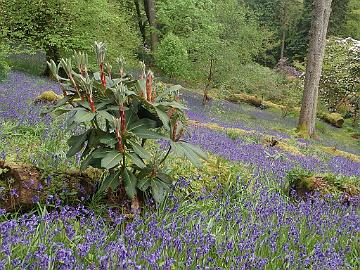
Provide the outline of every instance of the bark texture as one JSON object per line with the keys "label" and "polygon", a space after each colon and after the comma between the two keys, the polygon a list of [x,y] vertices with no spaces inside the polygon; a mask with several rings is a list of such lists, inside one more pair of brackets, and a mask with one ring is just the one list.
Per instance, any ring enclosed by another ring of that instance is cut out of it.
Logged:
{"label": "bark texture", "polygon": [[158,42],[158,39],[156,31],[157,26],[156,23],[156,17],[155,0],[144,0],[144,4],[145,10],[148,20],[150,28],[150,40],[151,50],[154,51]]}
{"label": "bark texture", "polygon": [[307,57],[307,63],[303,96],[298,129],[304,135],[314,137],[315,135],[315,122],[317,113],[318,91],[322,68],[326,41],[326,37],[331,9],[331,4],[332,0],[314,0],[313,5],[313,11],[310,35],[309,51]]}

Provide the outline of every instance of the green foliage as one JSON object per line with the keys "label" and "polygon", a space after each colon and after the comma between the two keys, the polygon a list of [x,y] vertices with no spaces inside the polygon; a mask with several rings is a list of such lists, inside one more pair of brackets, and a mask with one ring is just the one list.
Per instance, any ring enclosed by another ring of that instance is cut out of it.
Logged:
{"label": "green foliage", "polygon": [[323,71],[320,84],[321,88],[321,97],[328,109],[334,111],[341,109],[341,105],[348,106],[348,111],[352,111],[358,101],[356,97],[360,94],[360,66],[359,62],[360,56],[360,50],[355,45],[359,42],[351,39],[342,40],[337,38],[330,38],[327,43],[324,60]]}
{"label": "green foliage", "polygon": [[231,93],[238,92],[243,92],[259,96],[266,100],[270,100],[278,104],[289,105],[287,104],[297,105],[300,103],[302,91],[302,80],[295,78],[288,79],[283,75],[269,68],[256,64],[249,64],[238,67],[237,76],[230,79],[223,85],[227,91]]}
{"label": "green foliage", "polygon": [[333,0],[332,3],[332,9],[330,18],[329,23],[328,35],[333,35],[343,37],[345,37],[344,34],[347,22],[348,17],[350,12],[350,8],[349,4],[350,0]]}
{"label": "green foliage", "polygon": [[6,79],[9,71],[10,71],[10,67],[6,58],[7,57],[6,50],[7,52],[7,48],[4,44],[3,46],[0,42],[0,82]]}
{"label": "green foliage", "polygon": [[188,66],[191,79],[198,81],[203,82],[209,78],[209,73],[211,73],[211,81],[216,84],[222,82],[227,78],[235,76],[235,67],[242,63],[249,63],[262,49],[262,44],[266,34],[260,33],[258,25],[249,11],[242,5],[233,0],[226,0],[221,2],[197,0],[167,0],[159,3],[157,16],[160,29],[161,35],[166,37],[170,33],[178,38],[186,49],[189,60]]}
{"label": "green foliage", "polygon": [[[201,166],[199,159],[206,159],[206,155],[200,149],[185,142],[181,138],[185,130],[185,124],[184,105],[178,102],[178,92],[181,87],[177,85],[156,93],[153,84],[153,75],[151,71],[146,74],[144,65],[142,79],[136,81],[120,72],[120,77],[115,78],[113,74],[104,72],[106,47],[103,43],[95,43],[95,49],[97,62],[100,71],[95,73],[91,76],[88,72],[87,54],[75,54],[75,60],[78,66],[78,74],[73,70],[70,59],[61,59],[60,64],[56,65],[53,60],[48,63],[54,76],[62,86],[64,98],[49,110],[56,114],[68,113],[69,117],[66,122],[69,127],[82,126],[86,129],[79,135],[74,135],[68,140],[69,150],[66,156],[70,157],[81,151],[81,169],[83,170],[90,166],[107,170],[107,176],[103,181],[99,191],[104,192],[109,189],[116,190],[122,183],[129,198],[134,199],[139,191],[146,192],[150,191],[156,202],[162,202],[173,181],[171,177],[162,171],[162,165],[171,151],[180,156],[184,156],[197,166]],[[148,151],[145,147],[146,141],[161,139],[169,143],[168,152],[164,154]],[[61,66],[67,74],[67,79],[60,77],[58,71]]]}
{"label": "green foliage", "polygon": [[269,44],[266,55],[263,55],[260,61],[268,66],[274,66],[278,61],[280,57],[280,52],[283,39],[285,52],[288,51],[288,46],[291,41],[288,37],[295,27],[301,17],[303,10],[303,1],[295,0],[245,0],[245,2],[255,13],[261,25],[273,33],[269,39]]}
{"label": "green foliage", "polygon": [[134,59],[134,50],[138,47],[139,41],[133,26],[126,13],[122,12],[120,6],[114,2],[109,2],[105,0],[81,0],[59,1],[55,0],[25,1],[18,0],[10,1],[0,0],[0,20],[1,38],[14,48],[23,51],[35,52],[39,50],[45,51],[48,59],[53,58],[57,60],[60,56],[74,50],[81,50],[90,51],[93,49],[87,45],[92,43],[97,39],[106,39],[111,50],[109,57],[113,59],[114,55],[118,56],[120,53],[130,60]]}
{"label": "green foliage", "polygon": [[185,77],[189,66],[189,61],[188,54],[186,48],[182,42],[179,37],[169,32],[163,39],[158,46],[156,51],[155,58],[158,67],[162,69],[165,73],[173,77]]}
{"label": "green foliage", "polygon": [[350,11],[348,15],[347,20],[346,26],[345,35],[348,36],[352,37],[358,40],[360,40],[360,19],[359,21],[360,13],[360,2],[357,0],[350,0],[349,7],[350,5]]}

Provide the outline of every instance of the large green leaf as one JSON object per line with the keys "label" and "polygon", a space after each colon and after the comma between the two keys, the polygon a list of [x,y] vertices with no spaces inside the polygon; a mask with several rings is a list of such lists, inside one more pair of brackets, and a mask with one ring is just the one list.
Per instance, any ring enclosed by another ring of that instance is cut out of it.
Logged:
{"label": "large green leaf", "polygon": [[114,150],[113,150],[109,152],[102,158],[101,162],[101,166],[106,169],[110,169],[114,167],[119,165],[122,159],[123,155],[121,152]]}
{"label": "large green leaf", "polygon": [[99,142],[108,146],[114,146],[118,141],[115,137],[115,135],[108,134],[106,135],[101,137],[99,141],[101,141]]}
{"label": "large green leaf", "polygon": [[59,108],[55,110],[50,114],[54,117],[56,117],[69,112],[70,110],[71,112],[71,109],[67,109]]}
{"label": "large green leaf", "polygon": [[163,102],[159,102],[161,103],[154,104],[154,106],[167,106],[175,108],[182,110],[186,110],[187,108],[186,106],[178,102],[174,101],[169,102],[165,101]]}
{"label": "large green leaf", "polygon": [[97,111],[97,114],[107,120],[111,123],[113,122],[114,116],[107,112],[108,111],[102,110],[101,111]]}
{"label": "large green leaf", "polygon": [[132,160],[132,161],[135,165],[142,169],[146,167],[145,163],[142,161],[136,153],[130,153],[126,155]]}
{"label": "large green leaf", "polygon": [[161,203],[164,199],[165,198],[167,193],[166,191],[168,188],[168,186],[160,180],[156,178],[157,179],[152,179],[151,184],[151,189],[153,197],[157,203]]}
{"label": "large green leaf", "polygon": [[180,85],[174,85],[168,88],[159,95],[155,100],[156,102],[160,101],[160,100],[168,95],[180,90],[181,88],[182,90],[182,86]]}
{"label": "large green leaf", "polygon": [[156,177],[162,181],[166,184],[170,186],[173,182],[173,179],[168,175],[164,173],[160,172],[158,172],[156,176]]}
{"label": "large green leaf", "polygon": [[199,157],[196,152],[195,152],[190,148],[185,145],[181,142],[171,142],[171,144],[172,148],[176,155],[180,156],[184,156],[189,159],[190,162],[194,165],[199,168],[201,168],[203,164],[202,163],[199,159]]}
{"label": "large green leaf", "polygon": [[140,128],[148,129],[149,128],[155,128],[156,126],[156,122],[152,120],[147,118],[143,118],[143,119],[138,120],[134,122],[128,122],[127,129],[127,130],[132,131],[133,129]]}
{"label": "large green leaf", "polygon": [[193,145],[189,143],[185,142],[180,142],[183,146],[186,149],[190,149],[198,156],[202,159],[204,160],[208,160],[208,156],[207,153],[202,150],[199,146]]}
{"label": "large green leaf", "polygon": [[145,139],[167,139],[166,137],[161,134],[160,134],[156,132],[142,127],[139,127],[134,129],[133,128],[132,132],[139,137]]}
{"label": "large green leaf", "polygon": [[139,178],[137,183],[137,187],[142,191],[144,192],[150,187],[152,179],[150,178],[141,178],[141,179]]}
{"label": "large green leaf", "polygon": [[116,150],[109,148],[97,148],[99,149],[95,149],[92,153],[93,157],[96,158],[102,159],[104,157],[109,153]]}
{"label": "large green leaf", "polygon": [[155,109],[159,118],[162,122],[164,126],[165,129],[168,130],[170,129],[170,125],[169,124],[170,120],[167,113],[158,107],[155,107]]}
{"label": "large green leaf", "polygon": [[131,143],[132,148],[136,154],[140,156],[143,159],[150,159],[151,157],[151,156],[142,146],[137,143],[133,141],[129,141],[130,145]]}
{"label": "large green leaf", "polygon": [[119,185],[120,183],[120,171],[118,171],[110,174],[103,180],[99,189],[98,192],[102,193],[107,191],[110,187],[112,191],[115,191]]}
{"label": "large green leaf", "polygon": [[79,152],[83,147],[85,142],[88,138],[89,134],[91,131],[92,130],[89,130],[84,133],[80,135],[71,136],[68,140],[67,142],[70,148],[68,151],[66,156],[69,158]]}
{"label": "large green leaf", "polygon": [[133,173],[126,168],[123,173],[124,185],[127,196],[131,199],[132,199],[136,196],[137,192],[136,191],[137,179]]}
{"label": "large green leaf", "polygon": [[82,110],[78,110],[75,115],[74,120],[75,122],[80,123],[88,122],[94,119],[94,118],[96,114],[91,112]]}
{"label": "large green leaf", "polygon": [[101,138],[107,134],[103,131],[99,129],[91,129],[90,132],[88,139],[88,142],[86,147],[83,153],[83,155],[84,157],[88,155],[93,148],[96,148],[99,143],[100,138]]}

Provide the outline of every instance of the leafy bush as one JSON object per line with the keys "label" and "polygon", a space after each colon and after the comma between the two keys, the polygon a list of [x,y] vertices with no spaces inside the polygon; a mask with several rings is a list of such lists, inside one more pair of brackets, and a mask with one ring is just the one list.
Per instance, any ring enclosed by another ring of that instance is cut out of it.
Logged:
{"label": "leafy bush", "polygon": [[10,71],[10,67],[7,61],[6,60],[6,56],[5,52],[0,43],[0,82],[6,79],[9,71]]}
{"label": "leafy bush", "polygon": [[12,0],[14,1],[2,1],[0,13],[0,40],[5,40],[12,45],[12,49],[19,49],[20,51],[45,52],[48,59],[55,59],[70,53],[74,50],[80,50],[91,53],[92,49],[89,45],[99,38],[107,40],[110,51],[107,58],[114,60],[120,54],[127,58],[129,62],[135,63],[135,52],[140,44],[140,40],[135,31],[135,23],[131,21],[129,14],[125,12],[120,3],[114,1],[96,0],[43,1],[45,0],[33,1]]}
{"label": "leafy bush", "polygon": [[164,38],[158,46],[155,56],[157,66],[163,70],[167,74],[171,76],[182,76],[182,77],[186,76],[187,70],[189,66],[189,61],[188,54],[186,48],[182,42],[179,37],[169,32]]}
{"label": "leafy bush", "polygon": [[[150,192],[157,203],[161,202],[173,181],[169,175],[162,171],[162,165],[171,151],[180,156],[185,156],[196,165],[201,166],[199,158],[206,159],[206,155],[198,148],[187,143],[181,139],[186,127],[184,111],[185,107],[179,102],[178,92],[181,87],[177,85],[157,92],[153,84],[153,75],[151,71],[145,72],[145,64],[140,79],[135,80],[125,74],[122,58],[120,60],[119,73],[116,78],[111,72],[105,73],[105,58],[106,48],[103,43],[95,43],[95,49],[97,62],[100,71],[91,75],[88,70],[88,58],[86,54],[76,53],[74,57],[78,68],[78,74],[73,70],[71,59],[62,59],[57,66],[53,60],[48,64],[54,76],[62,86],[64,98],[49,110],[56,114],[68,113],[69,117],[66,122],[69,127],[84,126],[85,132],[72,136],[68,141],[70,148],[67,154],[70,157],[81,151],[81,169],[85,169],[89,166],[105,169],[107,174],[98,192],[113,191],[123,186],[127,195],[132,201],[132,207],[138,208],[138,192]],[[169,145],[166,153],[149,152],[145,147],[146,140],[164,140]],[[67,74],[67,80],[57,74],[61,66]]]}
{"label": "leafy bush", "polygon": [[360,77],[359,73],[360,69],[359,61],[360,57],[360,49],[356,50],[356,45],[360,42],[350,38],[342,40],[337,38],[330,38],[327,43],[324,60],[323,70],[320,85],[321,98],[329,111],[336,111],[340,109],[344,113],[344,109],[340,107],[349,104],[348,111],[352,110],[356,102],[352,102],[354,96],[359,95],[360,91]]}
{"label": "leafy bush", "polygon": [[243,92],[261,97],[266,100],[270,100],[278,104],[287,105],[295,106],[300,103],[302,90],[302,80],[295,78],[288,79],[283,75],[269,68],[256,64],[248,64],[240,67],[239,68],[236,76],[227,81],[224,85],[226,92]]}
{"label": "leafy bush", "polygon": [[234,0],[214,1],[192,0],[167,0],[161,1],[158,5],[157,17],[161,36],[168,38],[168,34],[174,35],[179,39],[186,50],[190,61],[189,68],[189,76],[193,81],[210,83],[216,85],[236,75],[236,67],[242,64],[252,62],[252,60],[259,52],[263,50],[263,42],[268,33],[261,32],[257,22],[245,6]]}

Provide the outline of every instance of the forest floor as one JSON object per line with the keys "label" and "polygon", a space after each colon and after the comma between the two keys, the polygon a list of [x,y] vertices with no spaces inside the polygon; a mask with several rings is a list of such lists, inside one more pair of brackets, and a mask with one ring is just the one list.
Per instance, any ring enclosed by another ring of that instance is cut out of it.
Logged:
{"label": "forest floor", "polygon": [[[122,269],[191,269],[359,269],[359,195],[347,203],[335,196],[314,194],[311,200],[295,200],[289,194],[289,176],[298,172],[313,175],[330,175],[334,182],[349,181],[358,187],[360,180],[360,143],[349,135],[347,122],[344,128],[339,129],[322,122],[317,122],[318,140],[297,138],[295,130],[298,119],[294,116],[281,117],[281,112],[258,109],[245,104],[235,104],[220,100],[215,100],[203,107],[201,94],[184,89],[182,97],[188,106],[189,127],[185,139],[209,152],[210,156],[203,169],[194,169],[189,163],[175,157],[171,158],[167,168],[176,180],[173,191],[166,202],[156,209],[150,206],[146,213],[129,220],[121,212],[121,208],[114,206],[109,210],[94,197],[81,199],[76,206],[64,206],[66,200],[60,201],[58,194],[50,194],[46,204],[41,204],[29,214],[0,213],[0,269]],[[49,89],[59,92],[59,87],[47,79],[18,72],[11,72],[8,82],[0,83],[0,160],[32,164],[45,170],[65,171],[78,168],[79,159],[66,159],[68,134],[63,131],[61,120],[40,116],[41,105],[33,102],[40,93]],[[57,178],[51,181],[58,181],[61,187],[61,179]]]}

